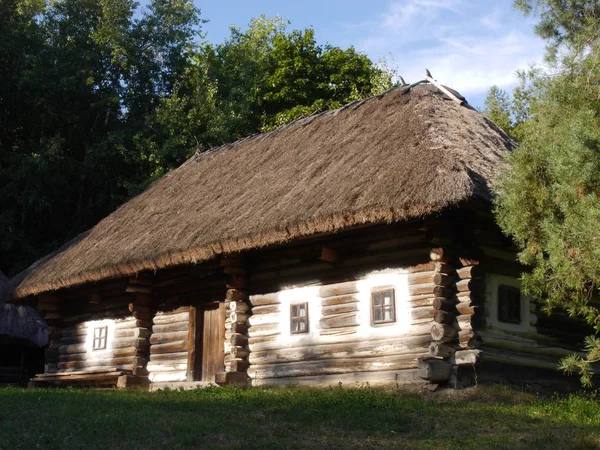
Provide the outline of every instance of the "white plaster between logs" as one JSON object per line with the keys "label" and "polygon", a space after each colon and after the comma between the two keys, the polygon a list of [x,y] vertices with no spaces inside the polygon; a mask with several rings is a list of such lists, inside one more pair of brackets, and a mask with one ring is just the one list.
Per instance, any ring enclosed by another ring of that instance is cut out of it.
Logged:
{"label": "white plaster between logs", "polygon": [[[115,321],[111,319],[105,319],[86,322],[87,330],[85,346],[88,359],[101,359],[112,353],[113,345],[113,341],[115,333]],[[94,329],[107,326],[106,349],[98,350],[93,350],[94,333]]]}
{"label": "white plaster between logs", "polygon": [[[360,336],[370,337],[400,335],[408,333],[411,325],[411,317],[409,299],[410,297],[408,285],[408,273],[398,270],[388,269],[383,271],[373,272],[361,280],[357,281],[358,294],[357,295],[359,302],[358,306],[357,319],[359,326],[357,332]],[[385,287],[390,287],[394,289],[395,297],[396,321],[392,323],[373,326],[371,318],[371,293],[373,289],[378,289]]]}
{"label": "white plaster between logs", "polygon": [[[280,302],[279,339],[282,344],[295,343],[301,342],[305,340],[313,340],[319,337],[320,332],[321,304],[321,299],[319,295],[320,286],[309,286],[311,287],[294,288],[280,291],[277,298]],[[292,334],[290,328],[290,305],[297,303],[308,303],[309,333]]]}

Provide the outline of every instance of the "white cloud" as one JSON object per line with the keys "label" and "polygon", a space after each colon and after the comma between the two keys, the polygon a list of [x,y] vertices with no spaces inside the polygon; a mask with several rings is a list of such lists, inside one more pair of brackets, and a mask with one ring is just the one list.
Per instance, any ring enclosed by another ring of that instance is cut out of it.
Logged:
{"label": "white cloud", "polygon": [[516,82],[516,71],[542,59],[544,43],[532,33],[532,24],[511,9],[510,1],[482,2],[475,0],[394,0],[387,10],[376,18],[362,24],[362,41],[357,46],[375,60],[391,55],[393,59],[391,63],[408,82],[418,81],[424,77],[425,68],[429,69],[437,80],[460,91],[463,95],[479,97],[493,84],[508,88]]}

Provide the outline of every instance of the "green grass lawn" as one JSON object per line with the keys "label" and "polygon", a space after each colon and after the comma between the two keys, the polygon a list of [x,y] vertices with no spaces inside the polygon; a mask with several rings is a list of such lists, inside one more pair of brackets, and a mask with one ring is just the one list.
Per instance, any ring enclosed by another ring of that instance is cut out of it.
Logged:
{"label": "green grass lawn", "polygon": [[534,448],[600,448],[600,397],[588,395],[573,395],[568,397],[545,399],[499,387],[480,387],[462,391],[421,394],[398,391],[385,391],[365,387],[359,388],[303,389],[241,389],[210,388],[191,391],[162,391],[158,392],[68,389],[44,390],[0,389],[0,449],[55,449],[242,448],[246,449],[333,448],[484,449],[489,448],[527,449]]}

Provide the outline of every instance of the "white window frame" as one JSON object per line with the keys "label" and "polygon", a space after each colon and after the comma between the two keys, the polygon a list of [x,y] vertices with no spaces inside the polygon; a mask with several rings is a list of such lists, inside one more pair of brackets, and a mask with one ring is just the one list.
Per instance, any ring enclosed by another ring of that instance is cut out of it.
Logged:
{"label": "white window frame", "polygon": [[498,307],[499,303],[498,292],[498,288],[503,285],[519,289],[521,289],[521,284],[520,279],[503,275],[488,273],[486,276],[486,312],[488,324],[495,329],[511,331],[522,331],[524,332],[532,330],[530,306],[532,300],[530,296],[526,295],[522,292],[520,296],[521,320],[520,324],[513,324],[500,321],[498,315]]}

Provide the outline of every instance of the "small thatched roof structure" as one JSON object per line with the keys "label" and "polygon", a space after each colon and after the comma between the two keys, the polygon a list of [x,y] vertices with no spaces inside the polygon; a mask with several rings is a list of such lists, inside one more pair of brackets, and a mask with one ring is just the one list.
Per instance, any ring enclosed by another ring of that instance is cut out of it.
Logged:
{"label": "small thatched roof structure", "polygon": [[26,306],[21,306],[5,303],[4,302],[8,287],[8,280],[2,272],[0,272],[0,336],[4,335],[13,338],[26,339],[39,346],[45,346],[48,342],[48,336],[49,332],[46,324],[39,314],[33,308]]}
{"label": "small thatched roof structure", "polygon": [[275,131],[255,136],[194,156],[177,169],[172,171],[89,230],[44,259],[34,264],[17,278],[13,290],[15,296],[20,297],[111,277],[132,275],[142,270],[155,270],[175,265],[195,263],[223,254],[284,242],[312,234],[339,231],[353,226],[405,220],[433,213],[471,198],[491,199],[489,184],[500,166],[503,156],[512,146],[511,139],[477,111],[444,98],[441,93],[425,85],[415,89],[397,88],[378,96],[300,120]]}

